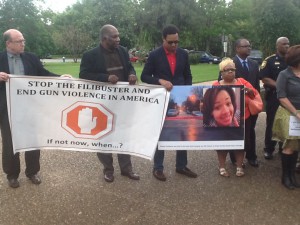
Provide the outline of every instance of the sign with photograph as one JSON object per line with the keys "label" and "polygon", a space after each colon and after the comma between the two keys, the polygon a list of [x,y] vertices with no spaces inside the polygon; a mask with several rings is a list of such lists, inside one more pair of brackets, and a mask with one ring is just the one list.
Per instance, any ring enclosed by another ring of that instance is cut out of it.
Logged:
{"label": "sign with photograph", "polygon": [[201,150],[244,149],[244,93],[243,86],[174,86],[171,92],[165,122],[160,137],[158,147],[161,150]]}

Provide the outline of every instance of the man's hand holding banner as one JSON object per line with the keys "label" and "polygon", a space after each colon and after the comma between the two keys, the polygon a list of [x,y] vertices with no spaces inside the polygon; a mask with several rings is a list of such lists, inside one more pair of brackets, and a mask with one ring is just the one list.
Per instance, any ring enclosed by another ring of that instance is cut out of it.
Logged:
{"label": "man's hand holding banner", "polygon": [[152,160],[157,146],[161,150],[203,150],[244,149],[244,95],[242,86],[231,87],[235,93],[236,105],[233,117],[237,122],[236,126],[222,127],[215,127],[213,122],[205,127],[202,119],[204,119],[202,106],[205,102],[204,93],[212,86],[175,86],[171,93],[161,86],[153,85],[131,85],[121,82],[115,85],[85,80],[41,77],[19,76],[11,76],[6,85],[8,109],[11,127],[14,151],[18,152],[39,149],[87,151],[131,154]]}
{"label": "man's hand holding banner", "polygon": [[8,107],[14,150],[16,152],[41,149],[88,151],[118,153],[125,153],[151,159],[154,155],[162,126],[169,99],[169,94],[162,86],[130,85],[126,83],[119,83],[115,85],[104,83],[74,79],[51,78],[45,77],[40,78],[27,76],[11,76],[6,85]]}

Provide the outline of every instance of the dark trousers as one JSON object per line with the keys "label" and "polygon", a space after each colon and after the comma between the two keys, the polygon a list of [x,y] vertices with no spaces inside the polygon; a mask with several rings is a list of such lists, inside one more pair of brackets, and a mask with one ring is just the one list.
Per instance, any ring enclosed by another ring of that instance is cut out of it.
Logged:
{"label": "dark trousers", "polygon": [[[18,178],[20,173],[20,164],[19,153],[15,154],[13,152],[13,147],[10,127],[8,117],[7,111],[0,114],[0,124],[2,140],[2,163],[3,171],[7,174],[7,178],[9,179],[14,178]],[[26,168],[25,173],[27,177],[31,177],[33,175],[37,174],[40,169],[40,165],[39,161],[40,157],[40,152],[39,150],[35,150],[33,151],[29,151],[25,152],[25,158]]]}
{"label": "dark trousers", "polygon": [[[110,172],[112,173],[114,172],[113,161],[113,157],[111,153],[97,153],[97,155],[101,163],[102,163],[104,167],[103,171],[105,175],[106,172]],[[119,164],[121,172],[126,173],[131,172],[132,170],[131,156],[127,154],[117,154]]]}
{"label": "dark trousers", "polygon": [[[276,112],[279,106],[279,102],[275,93],[268,95],[266,101],[266,121],[265,140],[265,146],[264,151],[269,153],[273,153],[275,149],[277,142],[272,140],[272,130],[273,124],[275,117]],[[283,143],[279,142],[279,148],[282,148],[282,144]]]}
{"label": "dark trousers", "polygon": [[[177,150],[176,153],[176,169],[183,169],[186,167],[187,163],[187,151],[185,150]],[[163,168],[164,154],[165,154],[164,150],[156,150],[154,157],[154,165],[153,169],[163,171],[164,167]]]}
{"label": "dark trousers", "polygon": [[251,115],[250,117],[245,120],[245,146],[246,158],[249,160],[255,160],[257,159],[256,150],[256,139],[255,128],[258,115],[254,115],[254,116]]}

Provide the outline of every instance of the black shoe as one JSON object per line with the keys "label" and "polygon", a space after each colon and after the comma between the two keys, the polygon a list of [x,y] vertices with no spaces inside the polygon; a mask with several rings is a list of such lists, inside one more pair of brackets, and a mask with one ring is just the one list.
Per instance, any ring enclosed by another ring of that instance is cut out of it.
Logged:
{"label": "black shoe", "polygon": [[248,162],[251,166],[255,167],[259,167],[259,164],[257,160],[256,159],[254,160],[248,160]]}
{"label": "black shoe", "polygon": [[19,181],[15,178],[10,178],[12,179],[8,179],[8,183],[11,188],[18,188],[20,186]]}
{"label": "black shoe", "polygon": [[131,171],[132,172],[121,172],[122,177],[123,176],[127,176],[129,179],[136,180],[140,180],[140,179],[139,175]]}
{"label": "black shoe", "polygon": [[42,182],[40,177],[38,177],[40,176],[36,174],[30,177],[29,178],[32,183],[38,185]]}
{"label": "black shoe", "polygon": [[269,152],[264,152],[264,157],[266,160],[270,160],[273,159],[273,154]]}
{"label": "black shoe", "polygon": [[197,174],[193,172],[189,169],[186,167],[183,169],[176,169],[176,172],[192,178],[196,178],[198,176]]}
{"label": "black shoe", "polygon": [[109,172],[106,172],[104,175],[104,180],[107,182],[113,182],[114,180],[114,178],[113,173]]}
{"label": "black shoe", "polygon": [[161,181],[166,181],[167,178],[166,177],[163,172],[164,171],[157,170],[153,170],[153,176],[157,179]]}

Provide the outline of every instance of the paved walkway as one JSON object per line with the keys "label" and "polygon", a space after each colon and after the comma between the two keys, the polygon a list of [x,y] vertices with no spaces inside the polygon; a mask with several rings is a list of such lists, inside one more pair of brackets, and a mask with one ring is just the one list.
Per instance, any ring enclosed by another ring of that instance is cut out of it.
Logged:
{"label": "paved walkway", "polygon": [[[165,172],[168,178],[166,182],[157,181],[151,174],[152,162],[133,156],[134,169],[141,175],[141,181],[132,181],[120,175],[119,167],[116,167],[115,182],[107,183],[103,180],[100,163],[94,153],[55,151],[43,151],[41,162],[41,174],[43,181],[38,187],[30,183],[22,172],[20,176],[21,187],[16,189],[9,188],[4,173],[0,179],[0,225],[133,225],[137,224],[142,225],[215,225],[219,224],[240,225],[300,225],[300,190],[289,191],[280,184],[280,161],[277,153],[272,161],[265,161],[262,156],[265,114],[261,113],[258,120],[257,133],[257,149],[260,162],[260,167],[256,169],[246,164],[245,177],[239,178],[234,175],[235,169],[228,160],[227,164],[231,175],[230,179],[218,176],[216,152],[212,151],[189,151],[189,167],[200,175],[197,179],[187,178],[174,172],[175,156],[174,152],[167,152],[165,162]],[[22,168],[24,171],[24,158],[22,153]]]}

